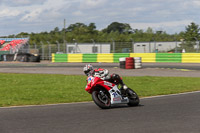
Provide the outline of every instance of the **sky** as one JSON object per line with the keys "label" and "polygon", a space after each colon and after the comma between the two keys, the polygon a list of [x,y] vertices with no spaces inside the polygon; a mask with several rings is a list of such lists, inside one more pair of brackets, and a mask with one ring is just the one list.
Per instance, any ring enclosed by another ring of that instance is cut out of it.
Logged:
{"label": "sky", "polygon": [[101,30],[105,28],[113,22],[127,23],[134,29],[141,29],[146,30],[149,26],[155,31],[165,31],[169,34],[180,33],[178,32],[185,31],[186,26],[190,25],[191,21],[199,25],[200,23],[200,0],[0,0],[0,36],[4,36],[13,34],[17,34],[21,32],[36,33],[47,31],[48,32],[52,30],[56,27],[62,29],[64,26],[64,19],[66,19],[66,28],[71,24],[79,22],[86,24],[95,23],[98,30]]}

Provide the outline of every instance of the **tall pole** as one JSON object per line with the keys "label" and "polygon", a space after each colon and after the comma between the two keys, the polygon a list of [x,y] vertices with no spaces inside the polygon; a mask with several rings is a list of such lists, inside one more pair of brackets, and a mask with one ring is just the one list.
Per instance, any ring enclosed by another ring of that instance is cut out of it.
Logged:
{"label": "tall pole", "polygon": [[64,32],[63,43],[63,47],[65,47],[66,46],[66,52],[67,54],[67,45],[64,44],[66,44],[66,40],[65,42],[66,38],[66,19],[64,19]]}
{"label": "tall pole", "polygon": [[64,19],[64,35],[63,39],[65,40],[66,30],[65,32],[66,28],[66,19]]}

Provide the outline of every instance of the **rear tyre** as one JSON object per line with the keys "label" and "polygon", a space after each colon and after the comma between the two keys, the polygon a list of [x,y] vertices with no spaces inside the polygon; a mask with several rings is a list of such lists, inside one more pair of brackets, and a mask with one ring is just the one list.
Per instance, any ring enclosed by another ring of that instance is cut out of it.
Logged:
{"label": "rear tyre", "polygon": [[92,98],[96,105],[101,108],[104,109],[109,109],[111,106],[111,100],[108,92],[104,90],[94,90],[92,93]]}
{"label": "rear tyre", "polygon": [[138,106],[140,101],[138,96],[135,91],[131,90],[133,89],[128,88],[127,92],[128,94],[129,101],[128,105],[131,106]]}

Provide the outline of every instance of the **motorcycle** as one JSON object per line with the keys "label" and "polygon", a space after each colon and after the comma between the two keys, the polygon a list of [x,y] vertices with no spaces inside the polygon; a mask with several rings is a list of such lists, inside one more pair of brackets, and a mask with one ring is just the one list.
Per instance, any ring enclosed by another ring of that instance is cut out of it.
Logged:
{"label": "motorcycle", "polygon": [[119,90],[118,85],[118,81],[116,81],[116,80],[112,82],[104,80],[98,77],[89,76],[87,79],[87,84],[85,90],[92,95],[92,98],[95,104],[99,107],[103,109],[107,109],[111,108],[112,105],[123,104],[127,104],[130,106],[138,106],[140,101],[138,96],[135,91],[131,90],[133,89],[128,88],[125,90],[121,88]]}

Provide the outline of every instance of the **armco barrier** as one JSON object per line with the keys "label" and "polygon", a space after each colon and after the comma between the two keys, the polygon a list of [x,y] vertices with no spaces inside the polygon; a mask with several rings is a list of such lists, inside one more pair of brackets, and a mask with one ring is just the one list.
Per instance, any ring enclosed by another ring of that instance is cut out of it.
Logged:
{"label": "armco barrier", "polygon": [[200,63],[200,54],[198,53],[183,53],[182,56],[182,63]]}
{"label": "armco barrier", "polygon": [[68,54],[52,54],[52,62],[68,62]]}
{"label": "armco barrier", "polygon": [[113,63],[114,62],[113,59],[113,54],[97,54],[97,62],[102,62]]}
{"label": "armco barrier", "polygon": [[52,54],[52,62],[89,62],[100,62],[117,63],[119,62],[119,58],[126,57],[142,57],[142,62],[167,62],[188,63],[200,63],[200,53],[160,53],[120,53],[114,53],[116,54],[110,53],[111,54],[106,53],[106,54],[101,53],[99,54]]}
{"label": "armco barrier", "polygon": [[83,54],[83,61],[81,62],[97,62],[97,54]]}
{"label": "armco barrier", "polygon": [[130,57],[142,57],[142,62],[156,62],[156,58],[155,60],[156,57],[156,54],[154,53],[130,53]]}
{"label": "armco barrier", "polygon": [[156,62],[175,62],[180,63],[182,60],[182,53],[157,53],[156,56]]}
{"label": "armco barrier", "polygon": [[82,62],[83,54],[68,54],[68,62]]}

